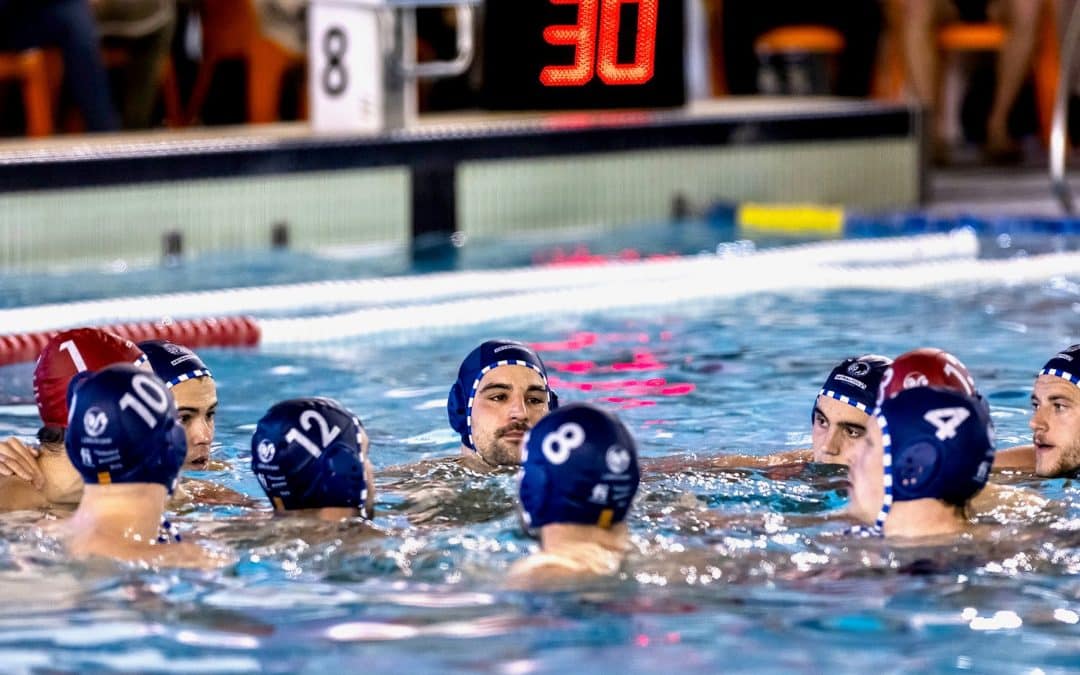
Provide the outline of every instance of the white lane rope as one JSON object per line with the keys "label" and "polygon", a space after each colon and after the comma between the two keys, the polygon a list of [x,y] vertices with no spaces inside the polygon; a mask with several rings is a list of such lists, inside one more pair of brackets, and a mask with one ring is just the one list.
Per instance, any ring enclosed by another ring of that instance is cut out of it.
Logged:
{"label": "white lane rope", "polygon": [[260,320],[261,345],[314,343],[406,331],[423,331],[470,326],[513,319],[576,314],[644,307],[682,305],[765,292],[819,291],[835,289],[859,289],[915,292],[972,285],[997,287],[1037,283],[1058,277],[1080,274],[1080,252],[1001,260],[964,260],[874,267],[872,272],[839,265],[764,264],[755,256],[727,261],[710,269],[703,268],[677,279],[649,280],[602,285],[570,291],[562,289],[506,296],[477,298],[394,308],[365,309],[326,316]]}
{"label": "white lane rope", "polygon": [[7,333],[28,333],[57,330],[77,326],[185,319],[246,314],[339,312],[366,306],[382,312],[386,306],[419,303],[425,306],[457,298],[519,294],[531,295],[570,290],[576,294],[588,288],[606,288],[607,294],[624,285],[677,283],[686,278],[703,279],[729,275],[727,269],[745,262],[764,269],[803,268],[831,264],[873,265],[887,263],[974,259],[978,252],[978,238],[968,229],[946,234],[896,238],[818,242],[758,251],[582,266],[556,266],[445,273],[387,278],[280,285],[52,304],[0,310],[0,330]]}

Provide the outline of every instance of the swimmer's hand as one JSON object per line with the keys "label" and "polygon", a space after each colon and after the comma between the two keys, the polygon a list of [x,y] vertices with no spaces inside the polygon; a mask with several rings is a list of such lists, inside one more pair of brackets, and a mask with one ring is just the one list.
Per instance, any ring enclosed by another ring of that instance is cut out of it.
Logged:
{"label": "swimmer's hand", "polygon": [[14,476],[31,484],[37,490],[43,489],[45,481],[44,476],[37,463],[39,452],[38,448],[27,445],[15,437],[11,437],[5,440],[0,440],[0,476]]}
{"label": "swimmer's hand", "polygon": [[258,506],[258,502],[249,497],[230,488],[205,480],[191,478],[183,480],[177,487],[170,502],[170,507],[175,508],[190,505],[218,505],[252,507]]}

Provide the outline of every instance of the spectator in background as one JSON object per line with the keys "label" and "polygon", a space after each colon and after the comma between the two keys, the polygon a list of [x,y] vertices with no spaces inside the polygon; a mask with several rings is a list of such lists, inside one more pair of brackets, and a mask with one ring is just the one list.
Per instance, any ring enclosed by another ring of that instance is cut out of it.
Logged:
{"label": "spectator in background", "polygon": [[81,112],[88,131],[114,131],[119,125],[116,113],[112,106],[107,76],[100,53],[100,41],[88,0],[0,0],[0,50],[20,50],[38,47],[56,47],[61,51],[64,70],[63,86],[64,92]]}
{"label": "spectator in background", "polygon": [[723,54],[728,93],[738,95],[758,94],[758,59],[754,47],[755,40],[762,34],[777,27],[800,24],[822,25],[834,28],[844,36],[845,46],[838,59],[835,93],[842,96],[863,97],[869,95],[883,19],[879,0],[830,0],[826,2],[810,2],[806,0],[764,0],[751,2],[745,1],[724,1],[721,14]]}
{"label": "spectator in background", "polygon": [[1008,116],[1030,68],[1038,22],[1044,0],[896,0],[902,2],[902,11],[897,15],[902,22],[901,32],[909,83],[918,100],[930,110],[934,126],[934,157],[937,162],[947,161],[947,147],[943,134],[942,114],[939,103],[941,83],[938,51],[935,40],[936,30],[941,24],[952,21],[979,22],[990,20],[1007,24],[1007,36],[997,62],[996,88],[986,126],[985,156],[992,162],[1015,162],[1021,158],[1019,148],[1008,132]]}
{"label": "spectator in background", "polygon": [[123,127],[129,129],[141,129],[152,127],[156,97],[164,63],[169,51],[176,20],[175,0],[90,0],[105,47],[121,47],[128,55],[121,67],[118,95]]}

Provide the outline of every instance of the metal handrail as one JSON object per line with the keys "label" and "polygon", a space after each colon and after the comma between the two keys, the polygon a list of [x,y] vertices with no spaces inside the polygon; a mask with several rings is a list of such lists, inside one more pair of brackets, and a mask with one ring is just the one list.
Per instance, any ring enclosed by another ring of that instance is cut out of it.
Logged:
{"label": "metal handrail", "polygon": [[1073,197],[1067,179],[1067,157],[1069,148],[1068,129],[1068,107],[1074,69],[1074,60],[1077,44],[1080,39],[1080,11],[1075,3],[1072,8],[1062,47],[1060,68],[1057,86],[1050,139],[1049,168],[1052,190],[1066,214],[1072,215],[1074,211]]}

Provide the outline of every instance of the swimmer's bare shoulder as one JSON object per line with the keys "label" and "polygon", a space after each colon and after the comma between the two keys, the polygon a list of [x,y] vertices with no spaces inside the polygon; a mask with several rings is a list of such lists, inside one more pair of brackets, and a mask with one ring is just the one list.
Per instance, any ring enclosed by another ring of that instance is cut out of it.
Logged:
{"label": "swimmer's bare shoulder", "polygon": [[72,557],[82,560],[94,558],[104,558],[145,565],[149,567],[165,567],[195,569],[215,569],[223,567],[235,561],[235,555],[230,551],[210,550],[192,542],[180,542],[160,545],[141,542],[121,541],[106,541],[96,538],[88,537],[68,539],[68,550]]}
{"label": "swimmer's bare shoulder", "polygon": [[984,487],[969,503],[969,514],[975,518],[991,518],[1001,523],[1012,522],[1027,522],[1041,514],[1053,511],[1058,505],[1033,491],[1022,487],[987,483]]}
{"label": "swimmer's bare shoulder", "polygon": [[1035,467],[1035,448],[1031,445],[1018,446],[997,451],[994,458],[993,469],[998,470],[1013,469],[1027,471],[1034,471]]}
{"label": "swimmer's bare shoulder", "polygon": [[514,563],[505,578],[505,586],[511,590],[551,590],[580,584],[587,581],[599,579],[610,574],[605,571],[595,570],[571,558],[539,552]]}

